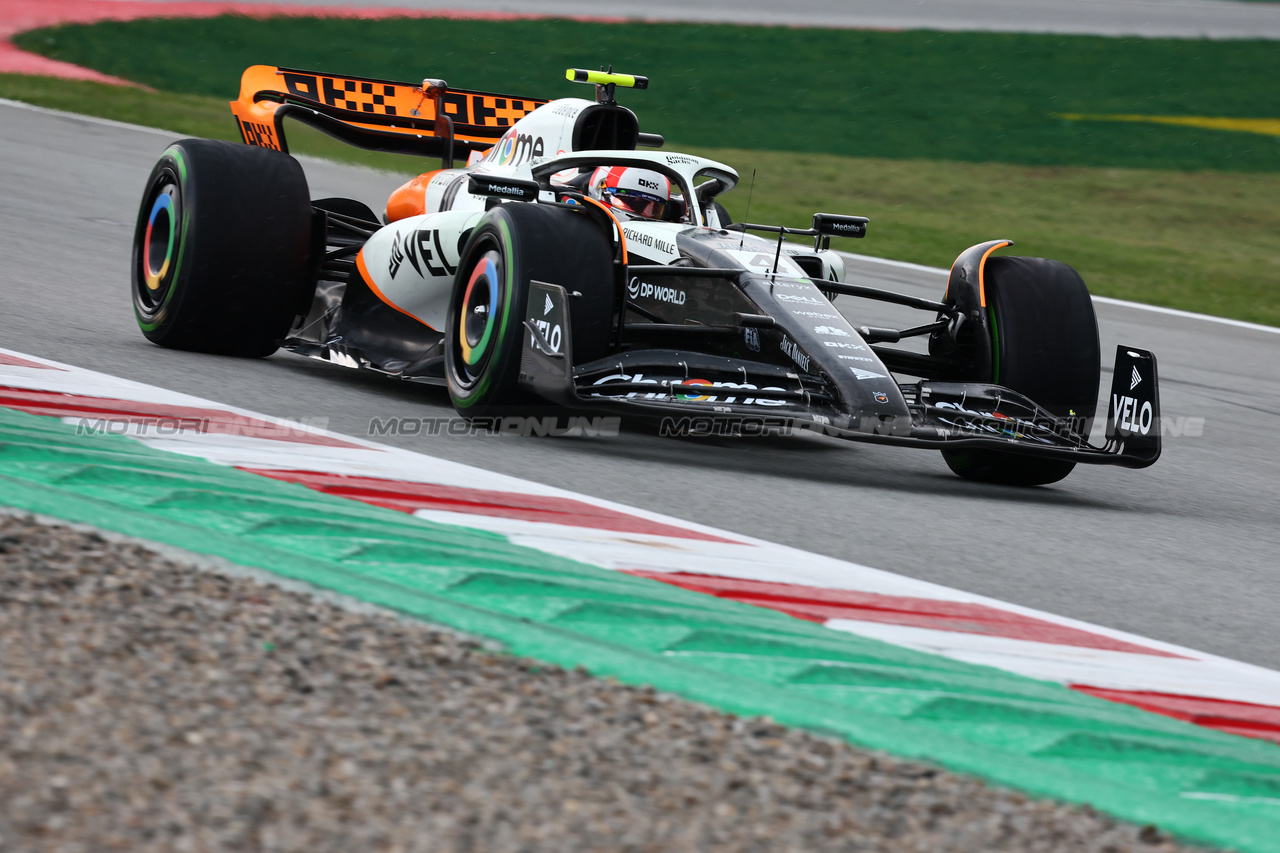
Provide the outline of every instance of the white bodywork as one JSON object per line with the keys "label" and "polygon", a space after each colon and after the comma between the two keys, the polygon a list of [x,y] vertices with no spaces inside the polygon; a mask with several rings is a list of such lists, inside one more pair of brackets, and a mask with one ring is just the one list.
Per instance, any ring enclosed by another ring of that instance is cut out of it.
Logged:
{"label": "white bodywork", "polygon": [[[356,263],[381,300],[432,328],[442,332],[464,239],[494,199],[468,192],[468,176],[477,173],[530,181],[536,168],[540,174],[551,169],[553,185],[574,175],[582,161],[636,165],[654,164],[674,171],[680,178],[672,183],[672,194],[694,201],[693,189],[700,180],[718,179],[727,191],[737,184],[738,173],[722,163],[691,155],[658,151],[572,151],[572,138],[581,113],[597,104],[586,99],[566,98],[543,105],[513,125],[491,149],[473,154],[467,168],[440,170],[429,179],[425,192],[425,209],[430,212],[392,222],[371,236],[359,254]],[[720,228],[713,207],[704,211],[696,201],[688,206],[690,222],[624,221],[621,234],[632,254],[648,263],[667,264],[678,261],[677,233],[695,227]],[[760,249],[751,247],[750,236],[740,258],[744,268],[767,271]],[[824,278],[843,278],[843,264],[833,252],[818,252],[823,259]],[[792,275],[806,274],[787,255],[816,253],[787,245],[778,269]],[[768,252],[767,268],[773,268],[773,252]],[[550,193],[543,193],[545,201],[553,200]],[[562,160],[564,169],[554,168]]]}
{"label": "white bodywork", "polygon": [[366,243],[359,254],[357,263],[365,277],[382,300],[437,331],[443,331],[460,254],[459,237],[471,229],[483,215],[483,206],[473,210],[455,210],[409,217],[390,224],[376,232]]}

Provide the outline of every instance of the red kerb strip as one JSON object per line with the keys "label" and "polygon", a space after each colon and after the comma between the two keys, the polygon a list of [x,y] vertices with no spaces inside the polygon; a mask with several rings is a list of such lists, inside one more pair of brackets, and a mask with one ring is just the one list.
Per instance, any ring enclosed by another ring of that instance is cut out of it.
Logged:
{"label": "red kerb strip", "polygon": [[1137,707],[1152,712],[1238,735],[1269,740],[1280,744],[1280,707],[1174,694],[1121,690],[1072,684],[1072,689],[1100,698]]}
{"label": "red kerb strip", "polygon": [[629,574],[650,578],[687,589],[780,611],[801,619],[821,623],[836,619],[858,620],[1072,646],[1177,658],[1182,656],[980,604],[897,596],[769,582],[743,580],[707,575],[629,570]]}
{"label": "red kerb strip", "polygon": [[81,416],[91,420],[129,423],[175,433],[194,432],[209,434],[234,435],[279,441],[347,448],[363,447],[334,437],[311,433],[300,428],[236,414],[222,410],[66,394],[54,392],[0,386],[0,405],[38,415],[61,417]]}
{"label": "red kerb strip", "polygon": [[244,468],[255,474],[304,485],[315,490],[409,513],[419,510],[435,510],[630,533],[655,535],[705,541],[742,544],[729,539],[649,520],[642,517],[603,508],[575,499],[413,482],[331,474],[319,472]]}

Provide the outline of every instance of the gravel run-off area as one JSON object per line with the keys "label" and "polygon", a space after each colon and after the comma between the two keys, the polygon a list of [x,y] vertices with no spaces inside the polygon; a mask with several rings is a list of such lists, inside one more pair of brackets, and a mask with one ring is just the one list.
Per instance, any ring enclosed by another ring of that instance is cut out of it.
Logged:
{"label": "gravel run-off area", "polygon": [[1118,823],[1092,810],[1033,799],[929,766],[895,759],[764,720],[735,717],[668,695],[510,656],[477,640],[429,625],[158,554],[138,543],[13,515],[0,515],[0,850],[7,851],[504,851],[929,851],[1191,851],[1153,828]]}

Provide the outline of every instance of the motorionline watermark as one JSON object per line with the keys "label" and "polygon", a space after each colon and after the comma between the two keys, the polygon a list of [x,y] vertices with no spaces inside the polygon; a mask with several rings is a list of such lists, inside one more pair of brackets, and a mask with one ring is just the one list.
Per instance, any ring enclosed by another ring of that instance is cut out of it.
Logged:
{"label": "motorionline watermark", "polygon": [[[368,436],[486,436],[617,437],[621,431],[621,416],[517,416],[468,418],[452,417],[395,417],[370,419]],[[212,433],[263,438],[311,435],[328,427],[329,417],[286,418],[279,421],[224,421],[197,417],[136,415],[124,417],[80,418],[75,424],[76,435],[110,435],[156,437]],[[724,415],[664,417],[658,426],[660,436],[789,436],[799,434],[839,434],[824,422],[786,417]],[[1198,438],[1204,435],[1206,418],[1196,416],[1160,416],[1148,428],[1164,438]],[[1004,435],[1017,430],[1020,422],[1004,419],[970,417],[947,424],[958,433]],[[1041,423],[1021,422],[1023,428],[1032,427],[1064,435],[1078,432],[1082,425],[1069,418]],[[880,423],[882,431],[889,425]]]}
{"label": "motorionline watermark", "polygon": [[620,434],[621,416],[592,417],[578,416],[504,416],[500,417],[404,417],[374,418],[370,420],[367,434],[372,437],[385,436],[485,436],[614,437]]}
{"label": "motorionline watermark", "polygon": [[[659,425],[659,434],[667,437],[712,436],[737,437],[766,436],[790,436],[803,434],[840,435],[847,432],[822,421],[802,420],[788,417],[752,416],[721,416],[664,417]],[[1076,418],[1022,420],[1009,418],[971,417],[960,419],[946,419],[943,426],[954,436],[979,436],[1045,438],[1050,434],[1060,437],[1084,435],[1088,425],[1088,419]],[[1204,435],[1205,418],[1196,416],[1163,416],[1143,425],[1150,431],[1157,431],[1162,438],[1198,438]],[[897,426],[903,435],[910,430],[911,422],[909,416],[901,416],[900,424],[892,419],[877,419],[871,430],[892,434]]]}
{"label": "motorionline watermark", "polygon": [[238,435],[263,438],[312,435],[318,430],[328,429],[329,417],[302,417],[270,421],[245,418],[241,420],[221,420],[199,417],[130,415],[99,418],[82,417],[75,422],[76,435],[110,435],[151,437],[190,434],[203,434]]}
{"label": "motorionline watermark", "polygon": [[[1090,431],[1090,420],[1082,417],[1052,418],[1037,417],[1032,419],[966,415],[942,417],[938,419],[943,426],[957,433],[1002,435],[1023,434],[1029,437],[1042,436],[1051,433],[1061,437],[1087,435]],[[1198,416],[1149,416],[1143,419],[1121,420],[1115,426],[1126,434],[1146,436],[1156,434],[1163,438],[1203,437],[1206,419]],[[1100,417],[1095,422],[1105,425],[1107,421]]]}
{"label": "motorionline watermark", "polygon": [[802,432],[824,433],[825,424],[785,417],[749,416],[692,416],[664,417],[659,424],[658,435],[666,437],[699,437],[712,436],[735,437],[762,437],[791,436]]}

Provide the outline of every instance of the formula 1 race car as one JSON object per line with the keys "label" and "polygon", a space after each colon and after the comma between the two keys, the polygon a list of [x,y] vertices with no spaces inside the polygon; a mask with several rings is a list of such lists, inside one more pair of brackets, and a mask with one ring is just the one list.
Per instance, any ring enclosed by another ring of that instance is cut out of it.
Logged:
{"label": "formula 1 race car", "polygon": [[[596,98],[548,100],[450,88],[440,79],[415,85],[254,65],[243,74],[240,98],[231,105],[246,145],[191,138],[173,143],[148,178],[137,222],[132,267],[134,308],[144,335],[157,345],[258,358],[279,349],[400,378],[445,385],[458,413],[472,419],[554,405],[664,419],[688,433],[754,433],[801,427],[848,439],[940,450],[952,471],[967,479],[1021,485],[1055,483],[1080,462],[1148,467],[1161,453],[1156,360],[1150,352],[1122,346],[1116,356],[1104,445],[1089,444],[1100,379],[1100,345],[1092,302],[1080,275],[1060,261],[992,255],[1011,241],[996,240],[968,248],[955,261],[945,293],[935,301],[845,281],[845,263],[829,238],[865,236],[867,218],[817,212],[808,228],[732,222],[717,198],[739,183],[733,168],[698,156],[662,151],[662,136],[641,132],[635,114],[616,102],[617,88],[648,88],[645,77],[570,69],[568,79],[595,85]],[[311,199],[302,167],[288,154],[283,119],[296,119],[361,148],[440,158],[442,168],[422,174],[391,194],[383,217],[355,199]],[[858,326],[832,304],[836,296],[875,300],[926,312],[918,324],[904,329]],[[927,351],[890,346],[908,339],[927,342]],[[787,235],[814,238],[811,247],[783,241]]]}

